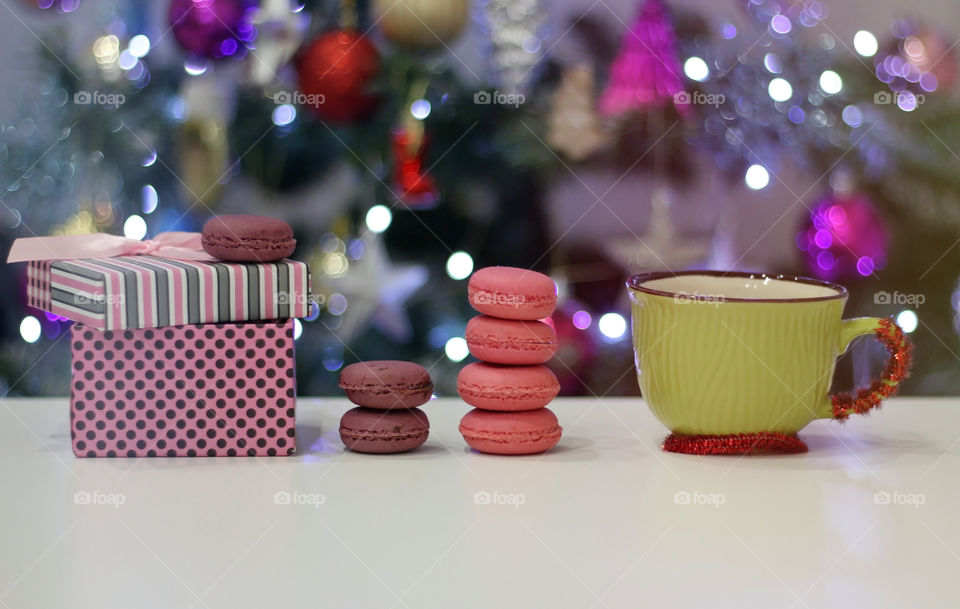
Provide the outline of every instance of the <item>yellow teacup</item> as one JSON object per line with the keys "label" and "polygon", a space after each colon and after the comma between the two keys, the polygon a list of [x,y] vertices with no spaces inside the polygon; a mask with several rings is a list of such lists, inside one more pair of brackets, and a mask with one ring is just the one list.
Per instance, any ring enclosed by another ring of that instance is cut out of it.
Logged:
{"label": "yellow teacup", "polygon": [[[751,434],[767,432],[792,435],[817,418],[842,418],[871,409],[896,390],[909,365],[909,346],[899,328],[890,319],[872,318],[841,319],[848,292],[841,285],[805,278],[716,271],[654,272],[632,277],[627,284],[632,303],[634,347],[639,383],[643,397],[656,417],[677,436]],[[891,356],[882,378],[854,396],[828,396],[836,361],[856,336],[873,334],[887,346]]]}

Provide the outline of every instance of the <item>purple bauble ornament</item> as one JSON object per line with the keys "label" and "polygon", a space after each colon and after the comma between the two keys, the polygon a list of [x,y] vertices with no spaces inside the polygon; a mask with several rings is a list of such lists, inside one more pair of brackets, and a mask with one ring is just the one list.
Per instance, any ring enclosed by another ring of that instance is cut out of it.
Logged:
{"label": "purple bauble ornament", "polygon": [[243,0],[171,0],[169,13],[172,32],[180,45],[187,51],[197,55],[209,58],[220,58],[236,55],[244,43],[252,40],[255,34],[248,12],[248,4]]}
{"label": "purple bauble ornament", "polygon": [[818,278],[829,280],[843,280],[869,276],[876,270],[884,267],[886,262],[888,239],[887,231],[871,200],[861,193],[846,197],[828,196],[813,208],[801,231],[797,235],[797,245],[804,254],[809,271]]}

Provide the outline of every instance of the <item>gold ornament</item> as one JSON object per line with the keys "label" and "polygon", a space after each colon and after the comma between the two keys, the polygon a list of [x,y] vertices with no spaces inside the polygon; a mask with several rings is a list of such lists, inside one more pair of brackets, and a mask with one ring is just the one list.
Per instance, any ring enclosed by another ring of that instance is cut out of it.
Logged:
{"label": "gold ornament", "polygon": [[573,161],[581,161],[607,145],[610,141],[610,135],[603,128],[595,112],[594,78],[593,70],[587,66],[578,66],[569,69],[564,72],[560,83],[552,96],[547,118],[547,130],[546,141],[555,150],[563,154]]}
{"label": "gold ornament", "polygon": [[229,149],[226,122],[224,116],[226,103],[216,81],[210,77],[196,78],[187,79],[182,95],[187,104],[188,118],[180,128],[177,139],[180,175],[185,197],[189,205],[202,205],[211,210],[218,202],[223,189],[222,183],[228,163]]}
{"label": "gold ornament", "polygon": [[218,203],[222,188],[221,180],[228,157],[228,146],[225,126],[212,119],[186,120],[181,128],[178,139],[180,170],[186,197],[191,205],[198,202],[211,209]]}
{"label": "gold ornament", "polygon": [[398,44],[421,48],[433,48],[441,46],[458,35],[463,30],[470,13],[470,0],[373,0],[372,7],[375,21],[388,39]]}

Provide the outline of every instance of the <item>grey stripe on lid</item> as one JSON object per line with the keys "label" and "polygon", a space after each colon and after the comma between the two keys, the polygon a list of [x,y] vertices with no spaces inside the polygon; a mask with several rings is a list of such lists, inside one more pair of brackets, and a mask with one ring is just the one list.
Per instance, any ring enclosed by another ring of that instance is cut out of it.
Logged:
{"label": "grey stripe on lid", "polygon": [[[89,277],[81,276],[62,268],[57,268],[55,277],[52,272],[49,278],[50,284],[61,277],[70,277],[82,282],[89,282],[95,285],[89,286],[92,288],[96,287],[97,288],[104,289],[104,278],[101,274],[95,279],[90,279]],[[35,279],[37,282],[44,282],[43,277],[36,277]],[[38,283],[37,285],[38,289],[42,285]]]}
{"label": "grey stripe on lid", "polygon": [[191,264],[171,259],[164,258],[163,262],[169,265],[184,269],[186,273],[187,282],[185,288],[185,297],[187,304],[187,324],[194,324],[200,323],[200,292],[199,267],[202,263]]}
{"label": "grey stripe on lid", "polygon": [[217,291],[217,303],[218,321],[223,322],[230,320],[230,297],[231,269],[226,265],[216,263],[215,267],[218,279]]}
{"label": "grey stripe on lid", "polygon": [[261,270],[258,265],[250,263],[245,265],[248,273],[247,277],[248,295],[248,319],[255,320],[261,319],[259,300]]}
{"label": "grey stripe on lid", "polygon": [[138,310],[139,303],[138,292],[138,275],[136,271],[112,264],[103,259],[92,259],[84,261],[88,264],[119,272],[123,278],[123,305],[126,311],[127,322],[126,328],[141,328],[141,322]]}
{"label": "grey stripe on lid", "polygon": [[104,299],[95,297],[91,298],[82,296],[76,293],[63,290],[51,286],[50,293],[52,301],[62,305],[67,305],[74,308],[94,314],[104,314],[106,307]]}
{"label": "grey stripe on lid", "polygon": [[50,267],[62,271],[88,279],[103,282],[104,278],[103,274],[93,270],[81,267],[66,261],[56,261]]}
{"label": "grey stripe on lid", "polygon": [[127,264],[137,266],[152,271],[155,278],[155,288],[154,292],[155,308],[157,315],[157,326],[162,327],[171,325],[170,321],[172,313],[170,309],[170,303],[169,299],[170,289],[169,283],[170,279],[169,274],[170,270],[152,263],[145,256],[135,257],[131,257],[124,260]]}
{"label": "grey stripe on lid", "polygon": [[289,317],[292,297],[290,287],[291,283],[290,279],[291,269],[291,265],[285,263],[282,269],[278,269],[277,276],[277,286],[278,292],[285,296],[279,300],[277,310],[277,315],[280,319]]}

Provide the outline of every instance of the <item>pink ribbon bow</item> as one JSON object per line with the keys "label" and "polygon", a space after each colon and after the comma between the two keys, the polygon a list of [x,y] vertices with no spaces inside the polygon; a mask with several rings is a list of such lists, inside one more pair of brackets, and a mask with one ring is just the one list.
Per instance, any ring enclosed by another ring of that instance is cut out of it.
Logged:
{"label": "pink ribbon bow", "polygon": [[25,238],[15,239],[7,259],[8,263],[28,261],[55,260],[68,260],[136,255],[151,255],[181,260],[200,261],[217,261],[202,250],[201,233],[189,232],[166,232],[157,235],[153,240],[139,240],[103,233]]}

